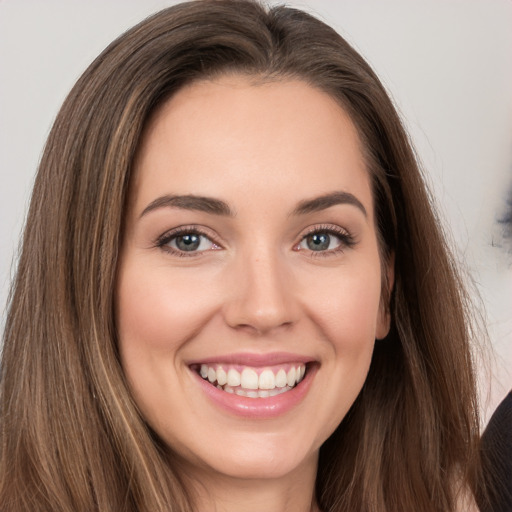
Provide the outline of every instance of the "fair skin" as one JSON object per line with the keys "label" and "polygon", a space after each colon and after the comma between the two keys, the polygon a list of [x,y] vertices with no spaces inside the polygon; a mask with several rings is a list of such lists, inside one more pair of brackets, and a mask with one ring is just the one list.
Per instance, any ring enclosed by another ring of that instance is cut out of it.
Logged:
{"label": "fair skin", "polygon": [[337,427],[356,398],[366,378],[375,340],[388,334],[389,320],[381,302],[381,269],[369,178],[354,125],[340,106],[327,95],[299,81],[256,82],[247,77],[231,76],[192,84],[180,90],[156,112],[148,124],[136,160],[117,283],[116,313],[121,361],[136,402],[149,424],[178,456],[201,511],[315,511],[314,487],[319,448]]}

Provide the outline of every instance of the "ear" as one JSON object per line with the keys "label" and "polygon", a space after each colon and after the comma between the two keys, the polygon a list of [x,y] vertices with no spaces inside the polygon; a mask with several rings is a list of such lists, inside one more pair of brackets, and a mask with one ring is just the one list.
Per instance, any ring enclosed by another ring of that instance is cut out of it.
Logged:
{"label": "ear", "polygon": [[395,272],[395,254],[394,252],[389,255],[386,262],[383,266],[383,280],[380,303],[377,321],[375,337],[379,340],[385,338],[389,332],[391,324],[390,300],[394,284]]}

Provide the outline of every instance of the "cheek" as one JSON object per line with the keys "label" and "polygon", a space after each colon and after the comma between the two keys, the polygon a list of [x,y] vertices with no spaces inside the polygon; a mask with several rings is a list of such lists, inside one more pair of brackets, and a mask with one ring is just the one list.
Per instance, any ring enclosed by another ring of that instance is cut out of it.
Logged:
{"label": "cheek", "polygon": [[[139,262],[126,262],[121,266],[118,276],[116,299],[116,320],[121,362],[133,396],[143,415],[157,432],[162,433],[168,431],[167,416],[161,412],[171,409],[178,415],[187,411],[187,405],[181,400],[184,369],[179,356],[181,350],[201,329],[211,315],[212,307],[212,294],[201,293],[198,281],[202,278],[196,274],[180,277],[161,266],[153,266]],[[168,393],[171,388],[176,393]]]}
{"label": "cheek", "polygon": [[380,308],[380,273],[372,266],[366,268],[341,270],[335,277],[331,275],[328,293],[315,292],[310,294],[307,307],[317,326],[321,331],[325,357],[322,363],[329,377],[325,386],[331,392],[323,394],[323,403],[320,407],[328,419],[322,428],[323,437],[318,437],[322,442],[337,428],[356,399],[366,379],[371,362],[375,341]]}
{"label": "cheek", "polygon": [[171,273],[161,268],[145,268],[143,272],[128,266],[122,269],[119,275],[116,314],[118,331],[121,345],[127,346],[129,344],[137,345],[142,350],[152,350],[156,352],[168,352],[176,349],[196,332],[200,330],[202,325],[207,322],[212,310],[213,294],[205,292],[205,282],[196,272],[177,277],[175,273]]}
{"label": "cheek", "polygon": [[373,344],[376,336],[377,326],[380,313],[380,294],[381,290],[380,275],[375,266],[362,266],[358,268],[343,268],[336,272],[331,272],[328,279],[323,280],[324,286],[312,281],[308,287],[308,292],[303,294],[306,307],[317,324],[322,330],[325,338],[330,340],[335,350],[344,352],[352,351],[356,352],[369,343]]}

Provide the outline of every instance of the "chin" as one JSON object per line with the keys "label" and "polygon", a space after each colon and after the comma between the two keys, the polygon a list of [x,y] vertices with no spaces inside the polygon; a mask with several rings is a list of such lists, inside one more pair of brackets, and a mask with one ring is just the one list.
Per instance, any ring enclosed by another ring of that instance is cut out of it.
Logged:
{"label": "chin", "polygon": [[212,476],[223,477],[245,480],[279,479],[304,470],[316,472],[319,446],[308,446],[307,440],[298,440],[296,436],[291,435],[265,434],[259,433],[252,435],[242,435],[225,436],[222,443],[217,439],[213,439],[201,446],[192,447],[195,453],[187,452],[180,455],[192,465],[191,474],[201,467],[202,478],[206,479]]}

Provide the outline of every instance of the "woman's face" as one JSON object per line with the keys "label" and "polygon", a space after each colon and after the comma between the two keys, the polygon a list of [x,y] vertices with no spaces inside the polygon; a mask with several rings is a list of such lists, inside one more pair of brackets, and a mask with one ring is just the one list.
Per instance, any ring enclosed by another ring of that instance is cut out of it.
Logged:
{"label": "woman's face", "polygon": [[275,478],[303,471],[315,472],[318,449],[339,424],[358,395],[367,375],[375,340],[388,334],[388,320],[381,303],[381,272],[370,183],[356,130],[348,115],[327,95],[297,80],[255,84],[246,78],[233,76],[194,84],[181,90],[154,115],[145,132],[135,164],[135,173],[120,262],[116,304],[117,324],[122,365],[136,402],[148,423],[188,466],[187,474],[218,475],[246,478]]}

